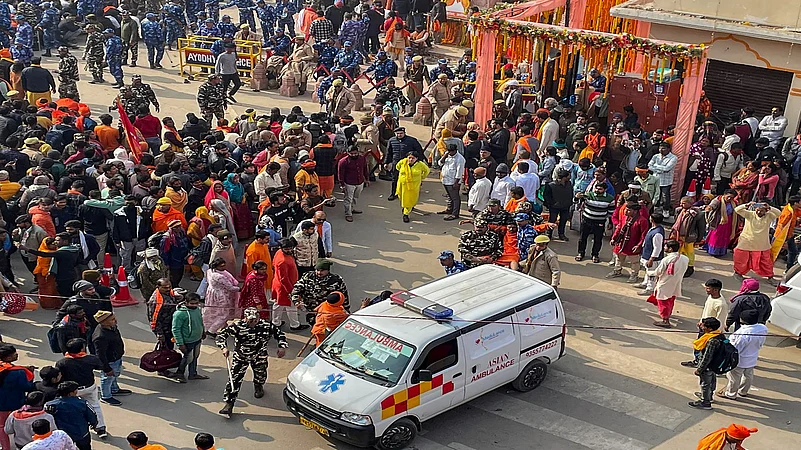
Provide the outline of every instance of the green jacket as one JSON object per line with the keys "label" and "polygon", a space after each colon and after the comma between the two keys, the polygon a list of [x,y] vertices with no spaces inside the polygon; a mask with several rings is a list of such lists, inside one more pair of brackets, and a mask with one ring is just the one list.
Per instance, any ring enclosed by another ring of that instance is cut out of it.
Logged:
{"label": "green jacket", "polygon": [[172,327],[172,332],[176,345],[184,345],[188,343],[193,343],[201,340],[204,328],[201,311],[200,307],[194,309],[190,309],[183,305],[180,305],[173,314]]}

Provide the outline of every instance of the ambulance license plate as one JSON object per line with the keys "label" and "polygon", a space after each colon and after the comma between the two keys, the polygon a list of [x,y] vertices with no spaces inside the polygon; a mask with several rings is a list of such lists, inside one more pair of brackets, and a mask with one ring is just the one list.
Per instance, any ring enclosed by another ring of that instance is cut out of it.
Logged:
{"label": "ambulance license plate", "polygon": [[300,424],[319,433],[324,436],[329,436],[329,430],[318,424],[314,422],[303,417],[299,417]]}

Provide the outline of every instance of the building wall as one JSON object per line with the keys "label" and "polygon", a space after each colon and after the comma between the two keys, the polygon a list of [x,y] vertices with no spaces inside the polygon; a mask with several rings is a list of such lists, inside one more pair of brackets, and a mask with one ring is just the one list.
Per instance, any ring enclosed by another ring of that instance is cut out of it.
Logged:
{"label": "building wall", "polygon": [[653,23],[650,32],[650,36],[655,39],[684,42],[703,43],[710,46],[708,53],[709,59],[713,59],[791,72],[795,74],[785,109],[785,115],[788,119],[787,135],[793,135],[798,128],[801,120],[801,48],[794,47],[787,43],[753,38],[723,33],[714,33],[686,28],[670,26]]}
{"label": "building wall", "polygon": [[717,17],[730,20],[745,21],[756,24],[763,24],[796,28],[801,24],[801,0],[765,0],[761,1],[745,0],[654,0],[653,5],[656,10],[694,13],[712,18]]}

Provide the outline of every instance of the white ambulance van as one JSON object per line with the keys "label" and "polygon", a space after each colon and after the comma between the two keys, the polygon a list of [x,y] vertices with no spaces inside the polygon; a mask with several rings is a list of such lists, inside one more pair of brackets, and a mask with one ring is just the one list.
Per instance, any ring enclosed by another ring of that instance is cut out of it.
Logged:
{"label": "white ambulance van", "polygon": [[546,376],[547,366],[565,353],[565,321],[563,308],[555,289],[527,275],[494,265],[485,265],[425,284],[409,292],[398,292],[388,300],[357,311],[335,330],[289,374],[284,392],[284,400],[289,410],[297,416],[301,424],[324,435],[363,447],[374,446],[383,450],[404,448],[415,439],[422,422],[506,384],[520,391],[528,391],[539,386]]}

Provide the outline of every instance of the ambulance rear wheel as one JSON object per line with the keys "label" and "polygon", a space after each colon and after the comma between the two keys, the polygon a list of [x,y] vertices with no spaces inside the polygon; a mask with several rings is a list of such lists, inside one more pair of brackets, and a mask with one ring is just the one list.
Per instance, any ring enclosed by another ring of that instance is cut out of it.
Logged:
{"label": "ambulance rear wheel", "polygon": [[542,361],[538,360],[534,360],[526,366],[526,367],[512,383],[512,387],[517,391],[524,392],[530,391],[538,387],[544,380],[547,374],[547,365]]}
{"label": "ambulance rear wheel", "polygon": [[380,450],[396,450],[403,449],[415,439],[417,432],[417,425],[411,420],[406,418],[402,418],[391,425],[379,439],[375,446]]}

